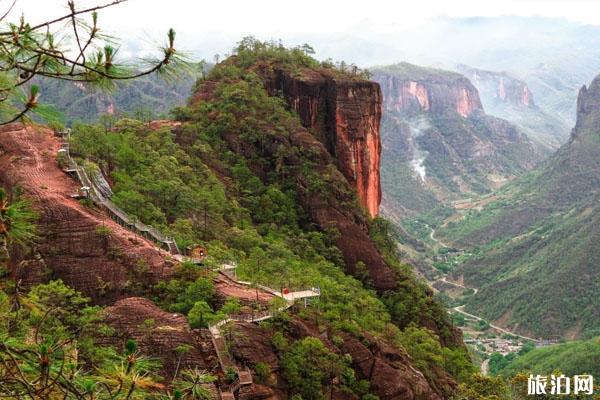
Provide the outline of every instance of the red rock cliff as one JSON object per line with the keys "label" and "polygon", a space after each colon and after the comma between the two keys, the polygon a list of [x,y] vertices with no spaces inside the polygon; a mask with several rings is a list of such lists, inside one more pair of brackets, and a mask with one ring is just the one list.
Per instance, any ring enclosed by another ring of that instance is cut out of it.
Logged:
{"label": "red rock cliff", "polygon": [[456,67],[463,74],[477,87],[484,100],[511,104],[523,108],[532,108],[536,107],[532,93],[527,84],[523,81],[503,72],[488,71],[474,68],[462,65]]}
{"label": "red rock cliff", "polygon": [[381,199],[380,174],[380,156],[381,152],[380,127],[382,100],[381,90],[377,83],[365,80],[340,79],[325,72],[306,70],[297,76],[285,71],[278,70],[269,75],[266,82],[269,93],[283,95],[293,109],[299,114],[302,124],[320,139],[337,161],[338,167],[352,186],[356,188],[359,200],[372,216],[377,216]]}
{"label": "red rock cliff", "polygon": [[440,114],[451,109],[466,118],[477,110],[484,110],[477,90],[468,79],[457,74],[446,76],[439,76],[433,75],[423,77],[417,74],[410,74],[413,76],[397,76],[392,73],[377,71],[374,76],[375,80],[380,83],[383,92],[384,102],[384,107],[388,110],[405,113],[416,113],[426,111],[435,114]]}

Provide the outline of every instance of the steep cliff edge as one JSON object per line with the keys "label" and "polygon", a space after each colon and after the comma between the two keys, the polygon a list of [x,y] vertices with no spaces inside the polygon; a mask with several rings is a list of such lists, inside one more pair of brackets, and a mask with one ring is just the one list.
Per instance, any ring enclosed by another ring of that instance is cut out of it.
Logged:
{"label": "steep cliff edge", "polygon": [[378,84],[367,80],[337,77],[325,70],[304,69],[299,73],[294,74],[283,69],[275,69],[271,72],[263,71],[268,92],[272,95],[282,95],[293,110],[297,112],[304,127],[308,129],[325,145],[327,149],[336,159],[338,167],[352,186],[355,187],[361,204],[367,209],[371,216],[378,215],[381,196],[379,169],[381,148],[380,137],[380,124],[382,109],[382,95]]}
{"label": "steep cliff edge", "polygon": [[600,239],[598,196],[600,189],[600,139],[600,76],[588,86],[581,89],[577,107],[578,111],[577,120],[571,139],[546,161],[533,171],[517,179],[496,195],[495,200],[478,211],[440,230],[439,236],[465,247],[477,246],[487,249],[482,254],[465,261],[454,273],[454,279],[464,278],[466,284],[481,288],[467,304],[467,309],[499,323],[536,336],[560,335],[570,339],[596,335],[600,328],[598,311],[600,294],[597,284],[600,274],[597,261],[600,256],[596,242]]}
{"label": "steep cliff edge", "polygon": [[487,115],[484,111],[477,89],[467,78],[457,73],[402,63],[395,65],[373,69],[374,79],[382,85],[384,112],[382,124],[382,184],[384,188],[383,204],[385,215],[397,221],[403,217],[430,210],[438,205],[466,196],[487,193],[535,166],[543,157],[533,143],[518,128],[507,121]]}
{"label": "steep cliff edge", "polygon": [[490,114],[507,120],[516,125],[525,132],[528,136],[545,155],[549,155],[557,149],[568,140],[569,128],[563,120],[539,107],[534,100],[534,96],[527,83],[505,72],[488,71],[474,68],[464,65],[458,65],[456,69],[470,79],[480,93],[485,110]]}
{"label": "steep cliff edge", "polygon": [[[234,152],[245,159],[249,160],[249,165],[253,171],[266,180],[271,171],[277,170],[276,160],[287,167],[289,178],[293,179],[300,202],[312,221],[322,230],[335,229],[340,233],[335,245],[342,251],[349,273],[357,273],[357,264],[365,265],[375,288],[380,291],[393,290],[397,284],[397,277],[394,271],[385,261],[382,255],[369,236],[368,219],[354,203],[354,194],[347,179],[335,165],[336,161],[324,143],[326,136],[319,140],[304,127],[296,124],[288,134],[269,135],[266,141],[257,146],[248,143],[235,132],[225,132],[223,138]],[[217,104],[220,100],[219,81],[206,80],[200,85],[195,96],[196,106],[213,103]],[[311,177],[302,168],[303,159],[293,152],[298,151],[310,158],[312,173],[318,174],[326,179],[329,185],[325,191],[314,191]],[[282,158],[277,153],[288,155]],[[322,118],[315,115],[315,119]]]}
{"label": "steep cliff edge", "polygon": [[419,67],[406,63],[402,63],[374,70],[374,79],[381,84],[384,98],[384,106],[387,111],[393,111],[404,114],[417,114],[421,112],[429,112],[433,114],[441,114],[452,111],[464,117],[470,116],[474,111],[483,109],[478,91],[468,79],[462,75],[448,71],[430,69]]}

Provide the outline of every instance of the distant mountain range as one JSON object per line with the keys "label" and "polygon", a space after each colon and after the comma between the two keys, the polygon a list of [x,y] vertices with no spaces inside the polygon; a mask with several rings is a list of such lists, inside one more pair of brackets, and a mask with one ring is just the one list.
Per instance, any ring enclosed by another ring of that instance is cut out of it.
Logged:
{"label": "distant mountain range", "polygon": [[[457,64],[465,64],[475,68],[491,71],[504,71],[526,82],[541,110],[561,120],[568,126],[575,124],[575,104],[579,88],[593,79],[600,67],[600,50],[597,39],[600,35],[600,26],[586,25],[561,19],[506,16],[502,17],[481,17],[461,18],[441,17],[430,20],[422,25],[408,28],[401,22],[385,27],[385,34],[375,31],[369,21],[352,28],[361,35],[343,34],[323,36],[283,37],[284,41],[295,43],[308,41],[313,45],[319,57],[356,63],[361,66],[387,65],[403,61],[447,69],[454,69]],[[356,51],[357,45],[366,51]]]}
{"label": "distant mountain range", "polygon": [[40,101],[53,107],[63,115],[64,122],[70,125],[73,121],[90,122],[96,122],[100,116],[105,115],[123,116],[128,115],[139,119],[146,120],[167,116],[170,109],[174,107],[184,105],[191,92],[196,80],[201,74],[199,67],[173,80],[166,80],[156,75],[147,76],[128,81],[119,82],[116,88],[110,91],[104,91],[91,87],[84,83],[46,79],[38,79],[36,83],[41,87]]}
{"label": "distant mountain range", "polygon": [[461,64],[456,67],[458,71],[468,77],[478,90],[485,110],[490,114],[507,120],[515,124],[528,135],[545,154],[549,155],[555,151],[568,140],[571,128],[560,118],[550,114],[538,106],[536,100],[527,83],[506,72],[498,72],[483,70]]}

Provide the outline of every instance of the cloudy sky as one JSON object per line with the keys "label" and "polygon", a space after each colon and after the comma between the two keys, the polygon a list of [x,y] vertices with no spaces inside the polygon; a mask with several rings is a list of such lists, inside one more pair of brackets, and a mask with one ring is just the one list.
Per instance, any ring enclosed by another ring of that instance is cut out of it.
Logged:
{"label": "cloudy sky", "polygon": [[[216,53],[225,54],[238,39],[249,34],[265,39],[282,39],[288,44],[309,41],[315,37],[374,37],[426,25],[434,18],[442,16],[454,17],[493,16],[540,16],[566,19],[573,22],[600,25],[600,0],[547,1],[543,0],[480,0],[474,1],[452,0],[386,1],[378,0],[361,1],[349,0],[340,1],[314,0],[293,1],[273,0],[215,0],[209,1],[187,0],[129,0],[124,4],[102,11],[100,15],[101,26],[125,39],[130,51],[140,53],[155,47],[169,27],[174,27],[178,33],[178,45],[188,50],[198,57],[209,58]],[[8,18],[15,21],[22,12],[31,21],[40,21],[60,14],[66,10],[66,0],[19,0]],[[77,0],[78,7],[102,4],[103,0]],[[6,9],[13,0],[0,0],[0,10]]]}

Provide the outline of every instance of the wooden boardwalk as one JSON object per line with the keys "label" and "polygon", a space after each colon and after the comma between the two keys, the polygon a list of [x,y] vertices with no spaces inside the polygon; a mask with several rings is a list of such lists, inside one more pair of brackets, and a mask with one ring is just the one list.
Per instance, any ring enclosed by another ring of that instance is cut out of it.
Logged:
{"label": "wooden boardwalk", "polygon": [[[221,399],[234,399],[237,391],[240,387],[253,384],[251,371],[247,369],[240,370],[235,364],[229,355],[225,341],[220,331],[220,327],[228,323],[235,321],[239,321],[255,323],[271,318],[275,315],[275,310],[270,310],[261,313],[257,313],[250,316],[246,315],[234,315],[209,327],[214,347],[216,351],[223,373],[226,373],[230,368],[234,368],[237,374],[238,378],[229,388],[220,390]],[[285,305],[279,308],[276,312],[280,312],[289,308],[298,300],[304,300],[306,307],[308,299],[320,296],[321,293],[319,288],[312,288],[305,290],[284,293],[265,286],[238,280],[229,273],[235,272],[235,265],[231,264],[224,264],[220,267],[214,270],[228,279],[232,284],[241,285],[249,287],[257,287],[262,290],[285,300]]]}

